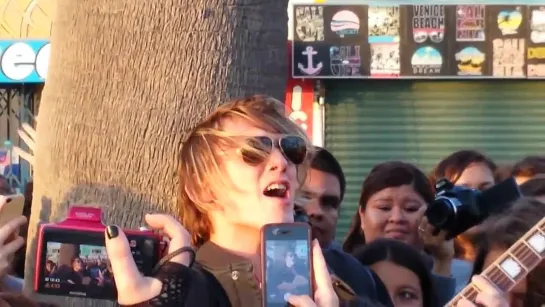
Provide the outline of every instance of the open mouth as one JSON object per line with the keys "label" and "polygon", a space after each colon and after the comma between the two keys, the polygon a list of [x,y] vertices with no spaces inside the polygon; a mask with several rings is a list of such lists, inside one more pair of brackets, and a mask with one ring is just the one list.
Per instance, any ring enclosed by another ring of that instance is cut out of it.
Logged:
{"label": "open mouth", "polygon": [[272,197],[285,198],[288,196],[289,184],[288,184],[284,182],[275,182],[277,183],[272,183],[267,186],[263,192],[264,195],[268,197]]}

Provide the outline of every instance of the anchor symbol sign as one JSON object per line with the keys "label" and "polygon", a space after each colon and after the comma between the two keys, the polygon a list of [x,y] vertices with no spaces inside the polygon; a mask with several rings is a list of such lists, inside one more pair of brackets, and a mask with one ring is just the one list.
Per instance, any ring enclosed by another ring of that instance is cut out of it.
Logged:
{"label": "anchor symbol sign", "polygon": [[318,52],[314,50],[312,46],[307,46],[305,51],[301,53],[307,57],[307,67],[300,63],[298,63],[298,66],[299,70],[305,74],[310,75],[315,75],[319,74],[323,67],[323,63],[319,62],[315,67],[313,61],[314,54],[315,56]]}

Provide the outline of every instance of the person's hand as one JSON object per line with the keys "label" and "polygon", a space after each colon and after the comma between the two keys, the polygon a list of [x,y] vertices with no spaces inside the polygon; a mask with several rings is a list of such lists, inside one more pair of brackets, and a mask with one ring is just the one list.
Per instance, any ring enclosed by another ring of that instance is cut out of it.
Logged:
{"label": "person's hand", "polygon": [[314,278],[316,287],[313,300],[307,295],[302,295],[298,296],[292,295],[288,297],[288,302],[295,307],[339,307],[339,300],[333,289],[331,277],[328,271],[321,249],[317,240],[313,240],[312,245]]}
{"label": "person's hand", "polygon": [[[107,255],[110,260],[118,294],[118,303],[122,305],[132,305],[147,301],[155,297],[161,293],[162,287],[161,281],[152,277],[145,277],[139,271],[134,261],[129,244],[125,235],[119,227],[115,226],[108,226],[105,230]],[[160,214],[145,216],[146,221],[153,229],[162,230],[170,240],[167,252],[171,253],[183,247],[190,245],[190,236],[186,229],[172,216]],[[189,253],[185,252],[172,258],[170,261],[185,265],[188,265],[190,260]]]}
{"label": "person's hand", "polygon": [[472,277],[472,281],[473,285],[478,288],[480,292],[477,296],[474,303],[466,299],[463,299],[458,302],[456,306],[459,307],[475,307],[479,306],[484,307],[509,307],[509,303],[498,289],[484,278],[481,276],[477,275]]}
{"label": "person's hand", "polygon": [[[14,258],[15,253],[23,246],[25,241],[23,237],[19,236],[19,231],[20,227],[27,223],[27,219],[23,216],[19,216],[0,227],[0,276],[3,276],[7,274],[10,268]],[[7,202],[7,198],[3,196],[0,196],[0,214],[4,206],[8,206]]]}
{"label": "person's hand", "polygon": [[97,286],[102,286],[104,283],[104,278],[103,274],[101,270],[99,270],[98,272],[98,276],[99,277],[95,278],[97,282]]}
{"label": "person's hand", "polygon": [[442,276],[450,276],[450,272],[451,262],[455,255],[454,240],[446,240],[447,232],[443,231],[437,231],[436,228],[429,223],[427,218],[424,214],[427,207],[422,207],[420,210],[421,216],[418,229],[419,237],[423,244],[425,249],[430,252],[431,255],[434,260],[434,265],[433,272]]}
{"label": "person's hand", "polygon": [[18,128],[18,134],[21,140],[22,139],[29,149],[30,153],[15,145],[12,150],[15,155],[25,160],[32,166],[34,166],[35,160],[33,153],[35,149],[36,132],[28,123],[23,123],[20,130]]}
{"label": "person's hand", "polygon": [[419,236],[423,243],[425,248],[430,252],[433,257],[440,260],[449,259],[449,260],[453,258],[455,254],[454,244],[454,240],[446,240],[447,232],[442,230],[437,233],[436,228],[429,223],[427,217],[423,216],[421,220],[418,230],[419,230]]}

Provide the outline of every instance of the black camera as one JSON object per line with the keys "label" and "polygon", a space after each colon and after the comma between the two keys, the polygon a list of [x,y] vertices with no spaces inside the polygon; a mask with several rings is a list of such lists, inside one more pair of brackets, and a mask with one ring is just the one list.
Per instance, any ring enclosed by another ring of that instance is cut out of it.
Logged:
{"label": "black camera", "polygon": [[464,232],[470,228],[481,223],[489,216],[501,212],[511,204],[522,196],[515,179],[511,177],[482,192],[462,186],[456,186],[445,178],[438,180],[435,186],[436,190],[436,196],[434,201],[426,210],[425,214],[430,224],[434,226],[437,230],[442,230],[447,232],[446,240],[451,239]]}

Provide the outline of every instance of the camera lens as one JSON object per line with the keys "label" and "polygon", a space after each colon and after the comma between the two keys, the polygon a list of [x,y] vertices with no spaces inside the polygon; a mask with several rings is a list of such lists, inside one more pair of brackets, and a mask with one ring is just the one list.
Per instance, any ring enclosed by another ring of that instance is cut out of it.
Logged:
{"label": "camera lens", "polygon": [[445,225],[449,223],[450,220],[455,217],[456,212],[451,200],[445,197],[438,197],[434,202],[426,211],[426,216],[430,224],[437,228],[444,229]]}

